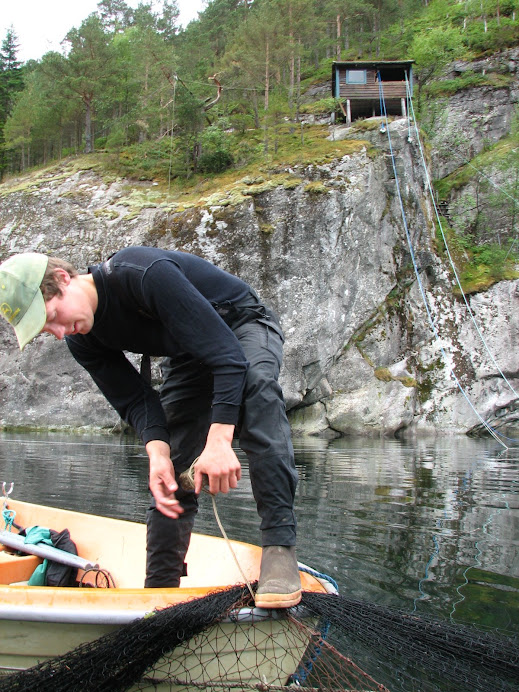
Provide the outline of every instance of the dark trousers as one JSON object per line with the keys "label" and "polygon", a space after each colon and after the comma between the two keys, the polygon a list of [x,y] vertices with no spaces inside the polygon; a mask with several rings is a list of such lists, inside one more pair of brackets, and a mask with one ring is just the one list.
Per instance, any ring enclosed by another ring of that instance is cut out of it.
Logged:
{"label": "dark trousers", "polygon": [[[290,432],[282,393],[278,380],[282,357],[282,338],[279,331],[262,320],[247,322],[234,329],[250,364],[247,375],[237,432],[240,446],[248,457],[251,482],[260,522],[262,546],[275,545],[296,545],[296,521],[293,508],[297,478]],[[178,370],[170,363],[167,369],[167,384],[168,400],[163,402],[171,438],[171,455],[177,478],[204,449],[211,418],[212,376],[199,362],[185,358],[178,366]],[[178,586],[197,508],[196,495],[178,488],[177,497],[185,511],[178,520],[169,519],[156,510],[153,501],[147,515],[147,576],[145,585],[149,587]],[[178,400],[175,400],[175,381],[177,385]]]}

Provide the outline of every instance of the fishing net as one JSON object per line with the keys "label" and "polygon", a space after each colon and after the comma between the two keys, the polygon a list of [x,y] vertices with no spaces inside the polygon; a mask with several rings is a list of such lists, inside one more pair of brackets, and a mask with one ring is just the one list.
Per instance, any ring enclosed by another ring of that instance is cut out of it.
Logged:
{"label": "fishing net", "polygon": [[436,690],[458,692],[516,692],[519,688],[519,650],[515,639],[452,623],[407,614],[397,610],[330,594],[304,593],[301,605],[289,611],[269,613],[252,609],[251,596],[246,588],[234,588],[161,610],[81,646],[61,657],[43,662],[30,669],[0,677],[0,690],[50,692],[114,692],[126,690],[258,690],[262,691],[296,689],[315,692],[404,690],[408,692]]}

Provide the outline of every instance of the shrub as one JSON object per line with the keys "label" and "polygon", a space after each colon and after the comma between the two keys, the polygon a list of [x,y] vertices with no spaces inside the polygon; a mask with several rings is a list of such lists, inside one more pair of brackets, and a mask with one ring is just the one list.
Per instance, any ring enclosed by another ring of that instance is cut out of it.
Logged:
{"label": "shrub", "polygon": [[206,173],[220,173],[231,167],[234,163],[234,159],[232,155],[229,151],[219,149],[207,152],[202,154],[198,160],[198,171]]}

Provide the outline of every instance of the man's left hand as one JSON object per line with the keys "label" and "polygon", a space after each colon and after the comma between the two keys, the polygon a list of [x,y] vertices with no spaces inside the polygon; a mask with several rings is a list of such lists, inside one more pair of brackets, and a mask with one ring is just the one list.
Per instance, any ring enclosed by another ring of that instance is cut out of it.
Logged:
{"label": "man's left hand", "polygon": [[235,426],[226,424],[214,423],[210,427],[205,447],[194,466],[195,493],[199,494],[202,490],[204,474],[209,478],[209,492],[214,495],[220,492],[228,493],[230,489],[236,488],[241,476],[241,465],[232,447],[232,440]]}

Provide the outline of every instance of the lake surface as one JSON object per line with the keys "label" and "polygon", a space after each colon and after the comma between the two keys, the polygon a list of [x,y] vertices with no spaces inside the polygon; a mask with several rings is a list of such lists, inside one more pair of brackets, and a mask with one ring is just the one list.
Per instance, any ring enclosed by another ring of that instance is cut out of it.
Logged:
{"label": "lake surface", "polygon": [[[295,440],[296,460],[300,476],[296,504],[299,527],[298,560],[336,579],[341,593],[352,598],[395,607],[410,613],[433,615],[458,623],[468,623],[517,635],[519,631],[519,447],[505,450],[493,440],[474,440],[462,437],[403,442],[392,440],[341,439],[330,441],[315,439]],[[148,503],[147,460],[143,447],[131,437],[0,433],[0,481],[14,482],[13,498],[143,522]],[[245,457],[239,451],[244,473],[238,489],[217,499],[218,513],[229,537],[259,544],[258,523]],[[202,495],[195,531],[221,535],[208,496]]]}

